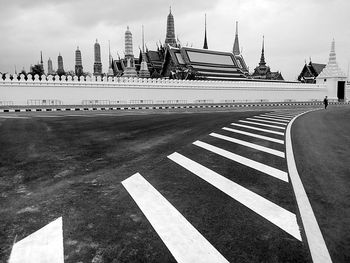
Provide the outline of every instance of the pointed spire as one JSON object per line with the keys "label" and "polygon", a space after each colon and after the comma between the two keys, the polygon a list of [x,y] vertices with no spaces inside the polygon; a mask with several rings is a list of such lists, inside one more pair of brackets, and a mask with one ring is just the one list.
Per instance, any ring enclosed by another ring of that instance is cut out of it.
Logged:
{"label": "pointed spire", "polygon": [[169,45],[172,46],[176,47],[176,42],[175,33],[174,18],[171,12],[171,6],[170,8],[170,12],[167,18],[167,24],[166,37],[164,45],[165,46]]}
{"label": "pointed spire", "polygon": [[240,55],[239,41],[238,36],[238,21],[236,21],[236,30],[234,43],[233,50],[233,54],[236,55]]}
{"label": "pointed spire", "polygon": [[265,66],[266,64],[264,54],[264,37],[263,35],[262,50],[261,57],[259,65],[262,66],[262,65]]}
{"label": "pointed spire", "polygon": [[140,48],[141,54],[141,62],[139,74],[139,77],[144,78],[146,78],[150,77],[150,74],[147,63],[146,54],[144,48],[145,47],[144,40],[144,25],[142,25],[142,52]]}
{"label": "pointed spire", "polygon": [[110,40],[108,41],[109,45],[109,64],[111,68],[111,57],[110,44]]}
{"label": "pointed spire", "polygon": [[41,54],[41,58],[40,63],[43,64],[42,51],[40,52]]}
{"label": "pointed spire", "polygon": [[171,14],[171,5],[169,8],[169,14]]}
{"label": "pointed spire", "polygon": [[144,45],[145,47],[144,40],[144,25],[142,25],[142,51],[144,54]]}
{"label": "pointed spire", "polygon": [[205,31],[204,42],[203,49],[208,49],[207,38],[207,30],[206,17],[206,13],[205,16]]}

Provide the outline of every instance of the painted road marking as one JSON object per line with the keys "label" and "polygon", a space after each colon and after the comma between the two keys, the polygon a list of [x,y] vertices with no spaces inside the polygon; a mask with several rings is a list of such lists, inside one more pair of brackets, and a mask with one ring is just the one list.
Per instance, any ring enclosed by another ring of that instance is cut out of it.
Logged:
{"label": "painted road marking", "polygon": [[209,135],[214,137],[228,141],[242,145],[248,147],[265,152],[279,157],[285,158],[285,156],[284,152],[272,149],[267,147],[261,146],[257,144],[252,143],[237,139],[219,134],[215,133],[210,133]]}
{"label": "painted road marking", "polygon": [[31,117],[16,116],[2,115],[0,115],[0,118],[7,119],[28,119]]}
{"label": "painted road marking", "polygon": [[27,237],[16,243],[14,245],[10,256],[9,263],[39,263],[37,262],[63,263],[64,261],[63,239],[62,222],[62,216]]}
{"label": "painted road marking", "polygon": [[174,207],[144,178],[138,173],[137,173],[122,182],[123,185],[129,193],[151,224],[164,243],[168,248],[178,263],[179,262],[187,263],[200,262],[222,262],[229,263],[182,215],[178,210]]}
{"label": "painted road marking", "polygon": [[295,119],[299,116],[303,114],[302,113],[292,119],[291,123],[287,126],[286,137],[286,152],[289,175],[290,175],[291,181],[296,198],[305,232],[311,255],[314,263],[327,263],[332,262],[331,258],[324,240],[320,229],[314,214],[310,203],[297,170],[294,158],[291,136],[291,127]]}
{"label": "painted road marking", "polygon": [[234,161],[264,173],[274,177],[283,181],[288,182],[288,174],[285,172],[267,165],[257,162],[239,155],[233,153],[215,146],[196,140],[193,144],[200,147],[217,154]]}
{"label": "painted road marking", "polygon": [[257,121],[269,123],[282,125],[284,126],[288,125],[286,123],[274,121],[269,120],[265,120],[257,118],[245,118],[248,120]]}
{"label": "painted road marking", "polygon": [[232,125],[245,128],[256,130],[269,133],[280,135],[284,136],[284,133],[283,132],[279,132],[266,129],[260,128],[255,127],[241,124],[231,123],[231,125]]}
{"label": "painted road marking", "polygon": [[275,112],[271,113],[265,113],[268,115],[273,115],[283,117],[292,117],[296,115],[294,114],[285,114],[278,112]]}
{"label": "painted road marking", "polygon": [[297,239],[301,241],[301,237],[297,220],[296,215],[281,207],[262,197],[219,174],[184,156],[176,152],[168,156],[168,158],[198,176],[223,192],[274,224]]}
{"label": "painted road marking", "polygon": [[291,115],[287,115],[275,114],[265,114],[265,115],[278,118],[291,119],[296,115],[289,116]]}
{"label": "painted road marking", "polygon": [[243,120],[239,120],[239,122],[240,122],[256,125],[263,126],[273,128],[285,130],[285,127],[275,126],[276,125],[271,125],[260,123],[248,121]]}
{"label": "painted road marking", "polygon": [[286,120],[274,118],[259,116],[254,116],[254,118],[263,119],[268,120],[272,120],[282,122],[288,123],[289,121],[290,120]]}
{"label": "painted road marking", "polygon": [[225,127],[221,128],[227,131],[233,132],[245,135],[257,138],[269,141],[281,144],[284,144],[284,141],[282,140],[277,139],[266,136],[256,134],[243,131],[235,129]]}
{"label": "painted road marking", "polygon": [[271,117],[276,119],[287,120],[285,121],[289,121],[293,118],[278,117],[280,116],[272,115],[263,114],[259,116],[266,117]]}

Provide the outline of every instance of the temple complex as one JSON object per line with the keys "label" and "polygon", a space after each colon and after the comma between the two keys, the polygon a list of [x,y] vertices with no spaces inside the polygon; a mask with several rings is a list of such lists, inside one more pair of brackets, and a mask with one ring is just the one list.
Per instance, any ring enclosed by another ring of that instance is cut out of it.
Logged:
{"label": "temple complex", "polygon": [[112,61],[107,76],[111,76],[113,71],[114,76],[134,77],[149,78],[191,79],[214,80],[228,80],[252,79],[284,80],[280,72],[271,72],[270,67],[266,66],[264,54],[264,39],[263,41],[261,59],[253,74],[249,76],[249,69],[246,64],[240,49],[238,31],[238,21],[235,25],[235,34],[232,52],[226,52],[209,50],[207,35],[207,23],[205,15],[203,48],[183,47],[176,41],[175,32],[174,17],[170,8],[167,18],[167,27],[165,42],[157,44],[157,50],[149,50],[144,43],[144,33],[142,28],[142,45],[138,57],[134,57],[133,52],[132,35],[128,26],[125,35],[125,58]]}
{"label": "temple complex", "polygon": [[266,65],[264,54],[264,36],[263,39],[261,56],[259,64],[254,70],[253,75],[252,73],[251,78],[256,79],[276,80],[284,80],[281,73],[277,71],[278,72],[271,72],[270,67]]}

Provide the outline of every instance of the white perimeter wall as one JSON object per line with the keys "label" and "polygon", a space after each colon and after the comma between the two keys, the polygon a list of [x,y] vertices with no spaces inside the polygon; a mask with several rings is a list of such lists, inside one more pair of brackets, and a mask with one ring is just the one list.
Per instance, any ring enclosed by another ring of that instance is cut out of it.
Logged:
{"label": "white perimeter wall", "polygon": [[152,100],[155,104],[157,101],[180,100],[184,100],[188,103],[192,103],[200,100],[204,100],[219,103],[226,101],[233,100],[237,102],[244,102],[267,101],[272,102],[299,101],[322,100],[327,94],[327,87],[323,84],[280,83],[276,82],[256,82],[238,81],[234,82],[212,81],[184,81],[180,80],[116,78],[104,79],[104,81],[94,81],[90,80],[86,81],[69,80],[57,81],[47,80],[41,81],[37,80],[33,81],[12,81],[8,78],[5,80],[0,79],[0,102],[11,102],[15,105],[27,105],[27,100],[59,100],[68,105],[82,104],[82,100],[98,100],[125,101],[129,103],[133,100]]}

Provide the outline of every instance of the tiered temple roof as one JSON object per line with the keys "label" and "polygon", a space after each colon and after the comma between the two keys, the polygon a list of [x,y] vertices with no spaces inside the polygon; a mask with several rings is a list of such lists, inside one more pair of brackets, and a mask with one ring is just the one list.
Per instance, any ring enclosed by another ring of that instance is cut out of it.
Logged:
{"label": "tiered temple roof", "polygon": [[316,83],[316,77],[319,75],[326,65],[327,64],[324,64],[314,63],[310,61],[308,65],[306,62],[299,76],[298,77],[298,81],[300,81],[304,83]]}
{"label": "tiered temple roof", "polygon": [[175,48],[168,46],[166,53],[161,74],[165,77],[173,78],[192,79],[190,78],[199,79],[232,80],[239,78],[246,78],[245,74],[241,70],[235,57],[231,52],[224,52],[202,49],[191,48],[187,47]]}

